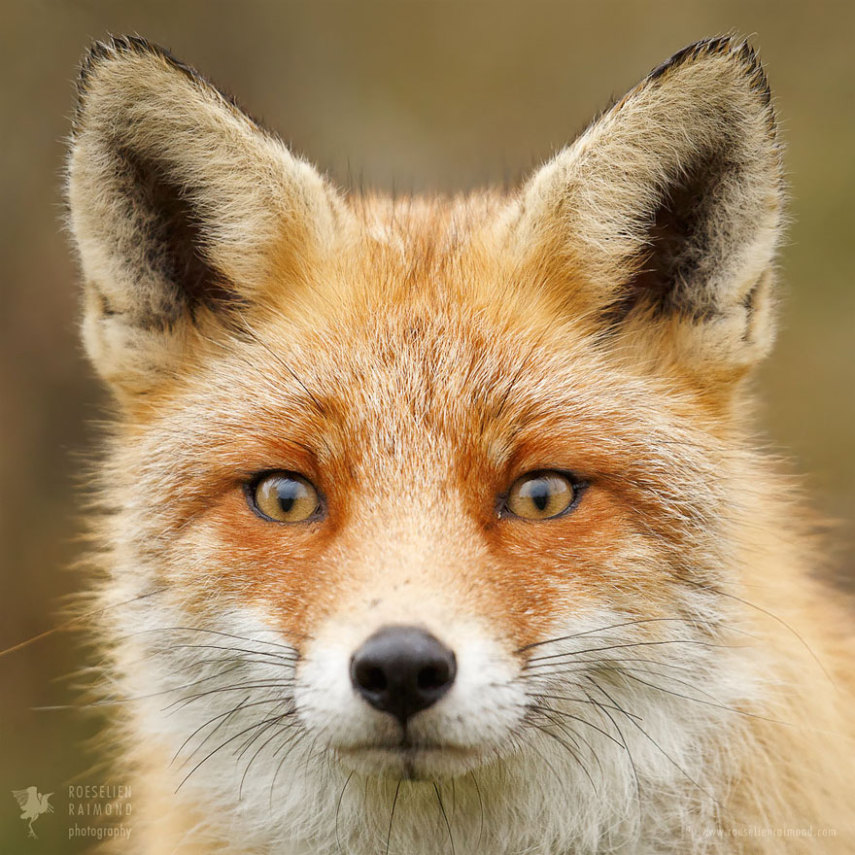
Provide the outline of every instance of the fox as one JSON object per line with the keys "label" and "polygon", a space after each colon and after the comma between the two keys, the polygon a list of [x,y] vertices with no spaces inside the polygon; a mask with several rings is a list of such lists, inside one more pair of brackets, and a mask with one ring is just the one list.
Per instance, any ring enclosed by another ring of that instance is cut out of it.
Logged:
{"label": "fox", "polygon": [[133,832],[121,852],[342,855],[707,855],[854,851],[852,608],[822,577],[828,546],[798,480],[758,436],[755,370],[773,346],[777,313],[776,256],[787,223],[783,154],[766,74],[749,42],[732,34],[692,43],[659,66],[515,188],[396,198],[341,190],[197,71],[139,35],[95,41],[81,63],[67,168],[68,223],[81,273],[83,348],[111,393],[109,430],[95,469],[91,516],[91,635],[101,656],[92,692],[113,711],[99,743],[133,794]]}

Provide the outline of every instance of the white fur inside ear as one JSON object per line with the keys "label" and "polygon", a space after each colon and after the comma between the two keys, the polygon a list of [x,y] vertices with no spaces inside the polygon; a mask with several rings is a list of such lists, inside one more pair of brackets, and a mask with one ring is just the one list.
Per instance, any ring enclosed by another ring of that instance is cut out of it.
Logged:
{"label": "white fur inside ear", "polygon": [[774,310],[775,302],[772,294],[770,273],[765,273],[746,297],[746,303],[733,305],[710,320],[699,322],[684,320],[675,325],[674,348],[686,366],[696,373],[701,374],[711,367],[724,366],[729,370],[738,372],[748,368],[768,354],[774,341]]}

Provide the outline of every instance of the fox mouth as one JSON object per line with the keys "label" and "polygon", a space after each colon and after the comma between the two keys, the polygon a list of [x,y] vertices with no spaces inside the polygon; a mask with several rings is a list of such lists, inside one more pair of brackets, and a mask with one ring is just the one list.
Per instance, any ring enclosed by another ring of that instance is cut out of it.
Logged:
{"label": "fox mouth", "polygon": [[440,777],[452,777],[469,771],[479,765],[481,753],[476,748],[446,743],[428,742],[413,742],[405,739],[395,743],[367,742],[337,748],[336,752],[344,765],[356,770],[375,775],[399,777],[408,780],[430,780]]}

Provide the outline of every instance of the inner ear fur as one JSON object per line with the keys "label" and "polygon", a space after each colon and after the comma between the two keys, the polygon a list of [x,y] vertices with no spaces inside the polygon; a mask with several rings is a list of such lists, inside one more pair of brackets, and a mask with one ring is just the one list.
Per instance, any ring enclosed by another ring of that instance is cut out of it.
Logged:
{"label": "inner ear fur", "polygon": [[[769,88],[756,55],[747,43],[725,37],[698,42],[677,53],[595,121],[581,137],[533,176],[509,210],[506,225],[524,264],[534,264],[577,314],[612,335],[630,332],[643,347],[659,349],[649,357],[676,359],[689,371],[736,376],[767,352],[773,338],[772,262],[782,229],[782,167]],[[621,345],[625,351],[629,336],[623,335]]]}
{"label": "inner ear fur", "polygon": [[322,177],[200,75],[161,48],[135,37],[119,37],[92,46],[82,62],[68,169],[69,219],[85,282],[84,344],[98,371],[120,391],[135,394],[155,386],[162,375],[176,370],[195,325],[202,319],[228,322],[229,312],[265,301],[271,289],[292,287],[308,279],[313,266],[334,247],[348,217],[343,201]]}

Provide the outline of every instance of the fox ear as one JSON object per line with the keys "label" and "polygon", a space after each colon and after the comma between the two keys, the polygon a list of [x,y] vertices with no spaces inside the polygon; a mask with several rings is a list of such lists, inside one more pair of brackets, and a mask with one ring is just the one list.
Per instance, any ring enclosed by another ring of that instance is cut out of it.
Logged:
{"label": "fox ear", "polygon": [[189,343],[196,330],[228,321],[229,313],[262,301],[271,288],[307,277],[307,271],[332,245],[347,213],[342,201],[313,168],[292,155],[279,140],[262,129],[205,80],[163,50],[133,36],[94,44],[83,60],[69,162],[68,191],[71,231],[79,252],[86,291],[83,331],[85,346],[98,371],[122,393],[136,394],[150,389],[190,351]]}
{"label": "fox ear", "polygon": [[512,240],[580,317],[592,319],[599,329],[619,334],[622,353],[632,341],[640,344],[648,359],[665,360],[710,379],[712,373],[735,378],[769,349],[773,338],[772,259],[781,234],[782,171],[769,90],[760,64],[748,44],[722,38],[697,43],[677,53],[598,119],[580,138],[537,172],[525,187],[508,215]]}

